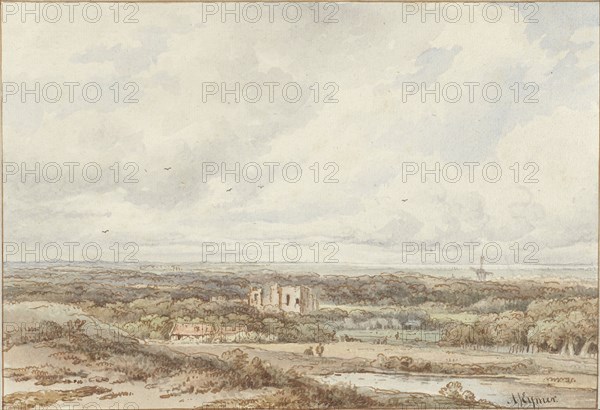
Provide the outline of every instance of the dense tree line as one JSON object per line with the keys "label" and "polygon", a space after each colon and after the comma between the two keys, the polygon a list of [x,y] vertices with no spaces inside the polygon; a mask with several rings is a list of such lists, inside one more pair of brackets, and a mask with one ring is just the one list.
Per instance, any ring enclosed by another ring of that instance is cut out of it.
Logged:
{"label": "dense tree line", "polygon": [[91,301],[97,305],[119,302],[130,302],[139,299],[151,297],[176,301],[194,298],[208,302],[212,296],[224,296],[229,299],[245,299],[251,286],[264,286],[275,281],[281,285],[308,286],[318,293],[322,303],[340,305],[387,306],[391,305],[408,306],[417,306],[424,303],[438,303],[457,308],[472,308],[484,313],[491,300],[504,300],[506,305],[499,310],[511,309],[524,311],[530,302],[540,299],[562,299],[572,297],[596,297],[597,287],[581,284],[575,285],[539,280],[521,280],[517,282],[481,282],[459,279],[451,279],[412,273],[385,274],[355,277],[343,276],[321,276],[314,274],[281,274],[274,272],[241,274],[213,273],[206,271],[167,273],[161,275],[131,270],[109,270],[100,268],[76,273],[63,273],[58,268],[54,270],[47,269],[33,272],[26,270],[9,270],[5,277],[5,297],[12,301],[43,300],[60,303],[77,303]]}
{"label": "dense tree line", "polygon": [[532,352],[541,351],[566,355],[574,355],[585,356],[596,355],[598,350],[598,298],[568,298],[560,299],[535,301],[530,304],[525,312],[517,311],[507,311],[497,314],[489,314],[479,317],[473,324],[457,323],[452,323],[447,326],[442,335],[443,343],[459,346],[478,346],[482,347],[507,346],[514,352]]}

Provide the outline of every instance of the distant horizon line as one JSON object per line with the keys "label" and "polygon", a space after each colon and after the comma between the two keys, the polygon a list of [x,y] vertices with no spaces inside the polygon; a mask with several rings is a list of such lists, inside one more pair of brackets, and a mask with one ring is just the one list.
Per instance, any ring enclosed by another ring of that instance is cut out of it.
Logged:
{"label": "distant horizon line", "polygon": [[[468,264],[418,264],[404,265],[396,263],[362,263],[358,262],[336,263],[292,262],[258,262],[254,263],[246,262],[218,262],[186,261],[140,261],[134,262],[96,261],[74,261],[63,260],[54,262],[38,261],[4,261],[3,265],[32,265],[57,266],[65,264],[70,265],[104,265],[137,266],[150,265],[165,266],[184,266],[194,265],[234,267],[235,266],[258,267],[281,266],[310,266],[329,267],[333,268],[338,267],[359,267],[376,269],[377,268],[414,269],[432,268],[449,270],[470,269],[475,267],[476,263]],[[598,269],[598,264],[588,263],[558,263],[536,264],[499,264],[489,263],[484,265],[491,269],[520,269],[524,270],[568,267],[580,269]]]}

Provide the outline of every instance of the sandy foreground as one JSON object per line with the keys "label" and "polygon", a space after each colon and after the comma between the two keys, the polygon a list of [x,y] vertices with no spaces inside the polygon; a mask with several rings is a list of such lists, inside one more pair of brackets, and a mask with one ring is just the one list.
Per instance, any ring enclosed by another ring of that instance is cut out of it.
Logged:
{"label": "sandy foreground", "polygon": [[[357,371],[383,372],[371,366],[379,354],[390,356],[406,356],[441,363],[481,364],[486,363],[510,363],[531,359],[541,368],[540,373],[533,375],[518,375],[502,374],[481,376],[486,379],[495,378],[498,388],[513,388],[540,393],[549,390],[561,392],[570,407],[575,407],[572,403],[587,407],[595,395],[596,383],[596,359],[571,357],[539,353],[533,354],[511,354],[437,347],[433,345],[380,345],[356,342],[341,342],[326,344],[323,357],[303,355],[304,350],[316,344],[198,344],[158,341],[142,341],[147,344],[158,345],[189,355],[208,354],[219,356],[225,351],[240,348],[251,357],[255,356],[285,370],[293,369],[301,374],[314,377]],[[114,383],[114,376],[94,370],[93,376],[108,376],[112,381],[91,383],[86,380],[83,385],[57,384],[47,387],[35,385],[33,381],[20,382],[5,380],[5,394],[27,391],[31,392],[47,389],[62,389],[66,390],[88,385],[93,385],[110,389],[116,393],[132,394],[101,401],[96,397],[84,398],[79,404],[92,404],[98,408],[117,408],[124,409],[131,405],[141,408],[191,408],[226,399],[250,399],[274,391],[270,389],[200,394],[187,394],[175,397],[165,397],[165,389],[159,385],[149,385],[143,382]],[[30,366],[39,366],[46,363],[59,367],[66,366],[74,370],[86,370],[85,364],[73,365],[49,356],[54,352],[49,348],[21,345],[5,353],[5,368],[20,368]],[[453,381],[454,375],[432,375]],[[571,381],[559,382],[553,381],[548,378],[562,378]],[[57,403],[58,408],[66,408],[67,403]],[[479,376],[466,376],[461,378],[478,378]]]}

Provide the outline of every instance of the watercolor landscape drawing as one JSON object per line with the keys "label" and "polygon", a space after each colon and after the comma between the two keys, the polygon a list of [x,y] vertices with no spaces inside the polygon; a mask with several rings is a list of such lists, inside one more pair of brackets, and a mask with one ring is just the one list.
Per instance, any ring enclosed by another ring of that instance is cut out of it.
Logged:
{"label": "watercolor landscape drawing", "polygon": [[88,3],[80,8],[55,2],[53,8],[3,3],[2,41],[3,111],[3,340],[2,404],[5,409],[381,408],[424,409],[511,408],[597,409],[598,403],[598,195],[599,81],[598,6],[584,3],[522,4],[423,4],[277,3]]}

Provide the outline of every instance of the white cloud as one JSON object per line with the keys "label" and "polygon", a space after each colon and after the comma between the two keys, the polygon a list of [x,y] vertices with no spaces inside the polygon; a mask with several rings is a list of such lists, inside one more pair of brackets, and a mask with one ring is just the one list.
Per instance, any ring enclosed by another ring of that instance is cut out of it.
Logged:
{"label": "white cloud", "polygon": [[[141,251],[148,260],[167,249],[175,260],[204,240],[329,240],[339,242],[347,262],[377,262],[396,254],[402,241],[459,241],[540,242],[546,262],[593,262],[597,227],[598,114],[598,27],[583,26],[562,34],[568,47],[548,52],[541,37],[531,37],[527,25],[506,21],[494,24],[401,23],[400,9],[392,5],[342,5],[338,24],[290,23],[201,24],[200,5],[143,5],[138,24],[6,25],[6,37],[11,39],[3,50],[6,81],[89,81],[90,77],[106,83],[134,81],[140,85],[139,104],[8,104],[5,116],[4,148],[7,161],[96,161],[104,167],[130,161],[139,163],[138,184],[84,183],[30,186],[11,180],[7,186],[7,236],[22,240],[59,237],[95,238],[106,227],[126,240],[147,244]],[[512,103],[509,89],[502,103],[421,103],[418,97],[402,103],[402,81],[495,81],[506,87],[514,81],[538,81],[541,102],[529,105]],[[202,82],[299,82],[308,97],[299,103],[219,104],[217,98],[202,104]],[[498,162],[504,171],[502,182],[493,185],[480,179],[473,183],[422,184],[416,178],[402,181],[402,162]],[[218,179],[200,180],[203,162],[296,162],[302,165],[303,179],[297,184],[285,183],[279,176],[275,184],[221,183]],[[338,83],[338,104],[311,103],[310,84]],[[512,183],[511,164],[539,163],[539,184]],[[319,162],[323,179],[325,162],[336,162],[338,184],[313,183],[312,163]],[[578,46],[573,64],[571,45]]]}

